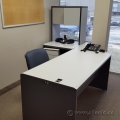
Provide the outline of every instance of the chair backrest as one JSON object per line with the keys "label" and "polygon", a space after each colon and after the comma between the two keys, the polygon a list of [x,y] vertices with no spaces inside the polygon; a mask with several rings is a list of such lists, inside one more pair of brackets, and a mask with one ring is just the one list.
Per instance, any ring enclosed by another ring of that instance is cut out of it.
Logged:
{"label": "chair backrest", "polygon": [[47,52],[42,48],[33,50],[27,52],[25,56],[27,64],[28,69],[34,68],[35,67],[49,60],[49,58]]}

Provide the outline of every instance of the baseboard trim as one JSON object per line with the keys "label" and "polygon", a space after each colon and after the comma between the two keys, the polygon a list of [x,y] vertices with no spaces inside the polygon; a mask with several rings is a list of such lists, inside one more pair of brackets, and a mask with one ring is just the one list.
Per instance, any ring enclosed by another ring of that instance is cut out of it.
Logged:
{"label": "baseboard trim", "polygon": [[15,82],[0,90],[0,96],[14,88],[18,86],[19,84],[20,86],[20,80],[19,80]]}

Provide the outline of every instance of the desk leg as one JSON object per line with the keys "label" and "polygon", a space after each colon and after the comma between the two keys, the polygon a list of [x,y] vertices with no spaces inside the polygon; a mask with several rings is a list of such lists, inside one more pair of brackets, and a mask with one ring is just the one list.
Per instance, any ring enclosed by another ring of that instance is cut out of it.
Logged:
{"label": "desk leg", "polygon": [[24,75],[21,75],[21,83],[22,101],[23,119],[24,120],[76,120],[75,114],[68,110],[76,111],[77,102],[76,91],[76,90],[71,88],[54,83],[49,82],[48,84],[45,84],[45,81],[40,79],[39,79]]}
{"label": "desk leg", "polygon": [[90,86],[98,88],[105,90],[107,90],[108,80],[109,74],[109,70],[111,58],[109,58],[102,66],[98,71],[98,74],[90,84]]}

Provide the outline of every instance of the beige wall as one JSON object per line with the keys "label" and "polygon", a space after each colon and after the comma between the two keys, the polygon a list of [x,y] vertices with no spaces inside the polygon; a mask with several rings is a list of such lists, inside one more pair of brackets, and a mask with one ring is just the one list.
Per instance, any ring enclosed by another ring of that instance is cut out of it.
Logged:
{"label": "beige wall", "polygon": [[[26,52],[32,49],[38,48],[42,47],[43,43],[50,41],[50,10],[51,6],[58,6],[59,4],[59,0],[44,0],[45,8],[45,24],[34,25],[30,26],[20,27],[4,29],[2,29],[1,18],[0,19],[0,89],[1,89],[20,79],[20,73],[21,73],[27,70],[26,62],[24,56]],[[0,13],[0,18],[1,16],[1,11]]]}
{"label": "beige wall", "polygon": [[92,41],[93,43],[102,45],[102,49],[106,50],[107,52],[108,41],[109,37],[110,23],[111,18],[112,6],[113,0],[96,0],[95,7],[94,22],[93,30]]}

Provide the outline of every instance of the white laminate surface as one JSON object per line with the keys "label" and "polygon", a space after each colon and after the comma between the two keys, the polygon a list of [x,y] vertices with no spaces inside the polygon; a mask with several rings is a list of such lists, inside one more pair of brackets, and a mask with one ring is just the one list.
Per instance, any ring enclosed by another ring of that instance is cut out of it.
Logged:
{"label": "white laminate surface", "polygon": [[79,42],[76,42],[72,44],[63,44],[58,42],[52,41],[53,42],[49,42],[42,45],[44,45],[53,47],[62,48],[69,49],[73,49],[79,46],[78,43]]}
{"label": "white laminate surface", "polygon": [[55,82],[58,78],[63,79],[60,83],[56,83],[59,84],[60,84],[74,88],[77,90],[96,70],[108,59],[109,59],[111,55],[108,53],[100,53],[96,54],[95,52],[89,51],[84,52],[80,51],[80,50],[84,48],[85,44],[83,44],[68,52],[55,58],[54,59],[47,62],[32,69],[25,72],[24,73],[24,74],[32,76],[43,79],[53,82]]}

